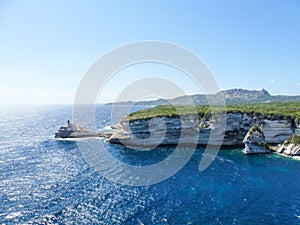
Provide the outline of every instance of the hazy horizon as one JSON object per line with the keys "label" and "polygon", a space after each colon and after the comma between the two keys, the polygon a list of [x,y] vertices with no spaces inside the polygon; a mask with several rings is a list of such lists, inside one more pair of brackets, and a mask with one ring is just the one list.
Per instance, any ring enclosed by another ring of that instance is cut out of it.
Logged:
{"label": "hazy horizon", "polygon": [[[69,105],[71,106],[75,103],[73,102],[69,103],[8,103],[6,104],[0,103],[0,106],[20,106],[25,105],[32,106],[36,106],[40,105],[41,106],[46,105],[44,106],[53,105]],[[241,88],[231,88],[233,89],[220,90],[221,92],[235,89],[241,89],[251,91],[259,91],[266,90],[272,96],[300,96],[300,95],[274,95],[267,90],[266,89],[256,90],[252,90]],[[119,101],[114,101],[100,102],[98,101],[94,104],[99,105],[108,104],[112,103],[121,102],[127,102],[125,101],[132,102],[136,102],[133,100],[124,100]],[[149,98],[141,100],[138,102],[147,101],[153,101],[161,99],[165,99],[167,98],[162,98],[156,97],[158,98]],[[204,93],[192,93],[187,95],[193,95],[202,94]],[[173,97],[175,98],[183,96],[184,95],[179,95],[181,96]],[[209,93],[212,94],[217,94],[215,93]],[[172,97],[171,99],[173,99]]]}

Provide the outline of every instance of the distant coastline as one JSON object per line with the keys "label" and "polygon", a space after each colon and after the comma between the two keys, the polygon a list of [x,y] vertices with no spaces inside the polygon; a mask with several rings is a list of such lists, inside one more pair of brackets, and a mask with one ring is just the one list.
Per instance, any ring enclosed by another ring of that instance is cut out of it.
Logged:
{"label": "distant coastline", "polygon": [[181,105],[186,104],[187,100],[191,100],[196,105],[208,105],[209,102],[213,102],[220,99],[220,97],[224,98],[226,104],[249,103],[269,103],[282,102],[280,103],[287,102],[300,102],[300,95],[271,95],[268,91],[264,89],[260,90],[250,90],[237,88],[218,92],[219,93],[204,95],[206,94],[199,94],[183,96],[171,99],[160,99],[148,101],[140,101],[138,102],[126,101],[110,103],[107,103],[107,105],[133,105],[131,104],[138,105],[149,105],[153,106],[173,104]]}

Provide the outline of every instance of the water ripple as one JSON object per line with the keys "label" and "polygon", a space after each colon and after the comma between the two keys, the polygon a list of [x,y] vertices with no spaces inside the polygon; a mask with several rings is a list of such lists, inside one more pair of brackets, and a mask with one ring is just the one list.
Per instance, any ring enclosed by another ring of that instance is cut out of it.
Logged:
{"label": "water ripple", "polygon": [[[170,179],[149,187],[137,187],[123,186],[109,181],[96,172],[85,163],[75,141],[58,141],[53,139],[53,135],[59,125],[65,123],[66,118],[71,118],[72,111],[71,106],[41,106],[24,108],[19,107],[1,108],[0,117],[0,223],[7,224],[295,224],[299,223],[300,196],[297,194],[300,187],[300,162],[276,155],[258,156],[246,156],[242,154],[240,149],[220,151],[216,159],[206,171],[199,173],[198,166],[204,149],[198,149],[185,167]],[[109,150],[117,159],[131,164],[148,165],[157,162],[168,155],[172,149],[164,148],[142,154],[117,146],[109,146]],[[110,120],[109,107],[100,107],[99,114],[95,117],[99,118],[98,128],[109,125]],[[115,170],[113,175],[118,176],[119,171]]]}

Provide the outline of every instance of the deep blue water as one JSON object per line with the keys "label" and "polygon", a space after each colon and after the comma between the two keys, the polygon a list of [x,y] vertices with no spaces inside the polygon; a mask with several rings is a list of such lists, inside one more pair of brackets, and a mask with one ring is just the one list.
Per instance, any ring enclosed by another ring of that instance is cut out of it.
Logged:
{"label": "deep blue water", "polygon": [[[0,224],[7,224],[300,224],[300,161],[295,160],[277,155],[244,156],[240,149],[226,150],[220,151],[217,157],[208,169],[202,172],[197,171],[203,150],[199,147],[185,167],[172,177],[160,183],[146,187],[133,187],[111,182],[95,171],[84,160],[75,141],[56,141],[53,136],[59,126],[65,123],[66,119],[71,118],[72,112],[72,106],[30,106],[16,107],[0,107]],[[143,154],[129,150],[124,147],[109,145],[109,149],[113,156],[125,162],[140,161],[146,165],[158,161],[163,157],[167,157],[172,148],[162,148]],[[101,106],[97,112],[97,118],[99,129],[109,124],[109,107]]]}

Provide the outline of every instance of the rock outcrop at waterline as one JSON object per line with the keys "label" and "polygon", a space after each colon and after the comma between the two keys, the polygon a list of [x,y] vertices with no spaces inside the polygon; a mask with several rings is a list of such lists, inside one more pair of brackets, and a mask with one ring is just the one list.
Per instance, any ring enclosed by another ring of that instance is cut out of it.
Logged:
{"label": "rock outcrop at waterline", "polygon": [[277,151],[279,153],[290,156],[300,156],[300,136],[295,134],[294,134],[285,141],[280,147]]}
{"label": "rock outcrop at waterline", "polygon": [[[210,138],[212,144],[222,142],[222,147],[240,147],[244,146],[244,139],[247,133],[253,125],[260,124],[264,133],[265,141],[272,144],[281,144],[292,134],[299,131],[299,128],[293,127],[292,122],[288,120],[272,120],[260,118],[256,118],[253,114],[249,114],[237,112],[231,112],[223,115],[217,120],[212,119],[202,121],[197,117],[190,116],[186,121],[185,124],[181,124],[181,121],[179,117],[158,117],[150,119],[140,119],[129,121],[124,120],[113,127],[112,135],[107,140],[108,142],[118,144],[143,146],[164,145],[176,145],[180,139],[180,143],[191,143],[195,140],[195,133],[197,137],[196,143],[199,145],[207,145]],[[226,123],[225,129],[221,122],[222,121]],[[186,134],[182,137],[182,133]]]}
{"label": "rock outcrop at waterline", "polygon": [[247,154],[263,154],[270,153],[270,151],[267,146],[267,142],[266,144],[264,133],[262,129],[259,125],[254,125],[248,132],[246,136],[243,141],[244,145],[245,143],[244,153]]}

